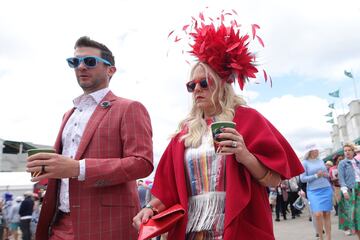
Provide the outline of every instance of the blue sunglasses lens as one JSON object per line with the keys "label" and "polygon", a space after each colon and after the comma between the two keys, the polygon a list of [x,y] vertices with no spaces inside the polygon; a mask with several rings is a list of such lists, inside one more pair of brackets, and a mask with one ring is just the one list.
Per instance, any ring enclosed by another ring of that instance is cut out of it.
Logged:
{"label": "blue sunglasses lens", "polygon": [[80,60],[79,58],[71,57],[73,58],[68,58],[67,60],[69,67],[74,68],[78,67],[80,64]]}
{"label": "blue sunglasses lens", "polygon": [[95,67],[97,63],[97,62],[96,58],[92,57],[85,57],[83,60],[86,66],[89,67]]}
{"label": "blue sunglasses lens", "polygon": [[72,57],[67,59],[68,65],[72,68],[76,68],[80,65],[81,61],[82,63],[83,61],[87,68],[92,68],[96,67],[98,60],[103,62],[107,65],[111,65],[109,62],[104,59],[93,57],[95,56],[88,56],[86,57],[81,58],[77,57]]}

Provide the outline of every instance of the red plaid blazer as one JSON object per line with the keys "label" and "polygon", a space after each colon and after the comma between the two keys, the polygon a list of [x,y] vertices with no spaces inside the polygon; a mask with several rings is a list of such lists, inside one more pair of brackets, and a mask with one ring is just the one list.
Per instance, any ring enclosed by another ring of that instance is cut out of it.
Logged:
{"label": "red plaid blazer", "polygon": [[[152,132],[150,118],[148,113],[144,106],[138,102],[118,97],[117,98],[111,91],[102,99],[112,104],[108,107],[97,106],[87,125],[76,154],[75,159],[86,159],[86,178],[84,182],[76,179],[69,179],[69,198],[72,222],[75,236],[75,240],[128,240],[137,238],[137,232],[132,226],[132,218],[138,213],[140,206],[135,179],[146,177],[153,171]],[[49,179],[47,190],[44,198],[36,234],[36,239],[45,240],[49,238],[57,210],[59,199],[60,180],[54,179]],[[62,151],[62,144],[61,137],[65,124],[75,109],[72,109],[64,115],[63,121],[54,147],[60,154]]]}

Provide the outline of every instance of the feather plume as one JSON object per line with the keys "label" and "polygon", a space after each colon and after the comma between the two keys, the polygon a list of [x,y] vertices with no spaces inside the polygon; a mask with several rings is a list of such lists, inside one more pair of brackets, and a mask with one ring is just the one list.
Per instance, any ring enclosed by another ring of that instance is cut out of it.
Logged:
{"label": "feather plume", "polygon": [[[254,53],[249,50],[249,43],[256,39],[264,48],[264,41],[257,35],[257,31],[261,27],[256,24],[251,24],[252,35],[250,38],[249,34],[240,34],[240,29],[241,25],[234,19],[238,15],[236,11],[226,12],[223,10],[218,18],[214,18],[218,21],[214,21],[213,18],[207,16],[202,12],[199,13],[198,18],[192,17],[192,23],[189,25],[185,25],[182,29],[188,37],[184,39],[189,39],[189,44],[191,48],[189,53],[197,58],[198,60],[207,64],[216,71],[219,76],[228,83],[237,82],[242,90],[246,82],[251,78],[256,78],[256,74],[258,70],[255,63],[257,58]],[[263,69],[263,74],[265,81],[270,80],[270,84],[272,84],[271,78]],[[224,22],[227,18],[232,18],[228,27]],[[185,38],[180,38],[176,35],[175,43]],[[210,23],[206,23],[205,19],[210,20]],[[190,29],[190,31],[185,31]],[[169,36],[173,33],[171,32]]]}

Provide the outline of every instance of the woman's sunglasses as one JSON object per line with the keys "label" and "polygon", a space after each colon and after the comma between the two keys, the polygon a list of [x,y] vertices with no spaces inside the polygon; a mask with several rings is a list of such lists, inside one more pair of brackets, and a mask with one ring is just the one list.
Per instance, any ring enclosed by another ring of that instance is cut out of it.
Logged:
{"label": "woman's sunglasses", "polygon": [[83,57],[74,57],[68,58],[66,59],[68,63],[69,67],[73,68],[77,68],[83,61],[87,68],[95,68],[98,62],[102,62],[107,65],[109,66],[113,65],[110,62],[102,58],[94,56],[87,56]]}
{"label": "woman's sunglasses", "polygon": [[192,92],[194,91],[197,84],[200,84],[200,87],[203,89],[207,89],[208,87],[208,83],[206,79],[201,79],[203,80],[197,80],[191,81],[187,83],[186,84],[186,85],[188,92]]}

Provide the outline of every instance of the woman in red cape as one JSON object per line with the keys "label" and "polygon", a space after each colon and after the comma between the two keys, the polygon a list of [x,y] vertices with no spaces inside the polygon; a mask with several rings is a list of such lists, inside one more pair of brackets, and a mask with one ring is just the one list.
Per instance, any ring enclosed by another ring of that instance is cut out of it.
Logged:
{"label": "woman in red cape", "polygon": [[[178,129],[162,156],[156,171],[152,192],[153,197],[149,204],[134,217],[133,225],[138,228],[155,214],[180,203],[187,213],[168,233],[168,240],[198,239],[203,240],[248,240],[274,240],[272,220],[266,187],[278,185],[281,179],[288,179],[303,172],[303,167],[290,145],[274,126],[257,111],[245,105],[244,100],[235,94],[232,83],[237,80],[242,89],[247,77],[253,77],[257,70],[254,63],[255,56],[248,50],[247,37],[240,37],[239,32],[235,33],[233,27],[227,28],[223,25],[216,29],[213,25],[195,24],[195,33],[191,35],[195,41],[192,52],[199,60],[192,68],[190,80],[186,85],[188,91],[192,93],[193,105],[188,117],[181,121]],[[235,128],[225,127],[213,137],[210,126],[212,122],[231,121],[237,124]]]}

